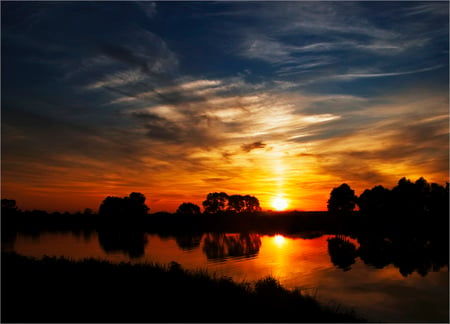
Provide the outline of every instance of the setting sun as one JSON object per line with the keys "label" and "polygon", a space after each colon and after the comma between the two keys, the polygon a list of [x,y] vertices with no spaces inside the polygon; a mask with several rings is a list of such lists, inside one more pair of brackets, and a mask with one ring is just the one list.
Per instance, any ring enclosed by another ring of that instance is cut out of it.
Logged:
{"label": "setting sun", "polygon": [[277,211],[282,211],[286,209],[288,205],[288,201],[284,198],[280,197],[278,197],[273,200],[272,205]]}

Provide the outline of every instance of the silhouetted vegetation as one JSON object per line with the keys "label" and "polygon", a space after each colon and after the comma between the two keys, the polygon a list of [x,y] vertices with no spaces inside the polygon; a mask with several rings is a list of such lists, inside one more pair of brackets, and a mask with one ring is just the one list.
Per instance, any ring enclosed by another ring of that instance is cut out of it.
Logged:
{"label": "silhouetted vegetation", "polygon": [[104,217],[115,218],[120,218],[121,221],[128,221],[132,218],[142,217],[146,215],[150,209],[148,207],[145,203],[146,198],[142,193],[133,192],[127,197],[122,197],[124,198],[110,196],[106,197],[99,207],[99,215]]}
{"label": "silhouetted vegetation", "polygon": [[352,190],[348,184],[344,183],[338,187],[332,189],[328,202],[327,207],[329,212],[334,213],[345,213],[353,211],[356,205],[357,198],[355,194],[354,190]]}
{"label": "silhouetted vegetation", "polygon": [[180,215],[191,216],[196,215],[200,215],[201,213],[200,207],[192,203],[182,203],[178,208],[176,212],[176,213]]}
{"label": "silhouetted vegetation", "polygon": [[116,265],[103,261],[89,259],[79,262],[47,257],[37,260],[12,254],[2,254],[2,307],[1,318],[2,322],[133,322],[326,322],[362,322],[352,311],[343,312],[323,306],[310,296],[302,295],[300,290],[289,291],[281,286],[275,278],[267,277],[253,283],[235,283],[230,278],[211,276],[201,271],[192,272],[184,270],[174,261],[169,266],[158,265],[121,263]]}
{"label": "silhouetted vegetation", "polygon": [[423,178],[419,178],[415,183],[405,178],[401,178],[396,186],[391,190],[385,188],[381,186],[377,186],[371,189],[366,189],[358,200],[358,205],[363,216],[367,218],[379,217],[379,222],[386,222],[390,224],[411,224],[423,226],[428,224],[433,225],[446,226],[441,222],[446,219],[448,225],[449,197],[449,184],[447,183],[445,187],[435,183],[430,184]]}
{"label": "silhouetted vegetation", "polygon": [[244,212],[247,213],[259,212],[261,209],[259,201],[256,197],[248,195],[232,195],[230,196],[224,192],[216,192],[207,194],[206,200],[202,204],[204,208],[204,212],[208,214],[212,214],[220,212],[229,211],[240,213]]}
{"label": "silhouetted vegetation", "polygon": [[142,193],[133,192],[127,197],[122,198],[107,196],[99,207],[99,217],[98,236],[99,242],[102,247],[107,253],[116,252],[122,252],[132,258],[139,257],[144,255],[144,250],[147,243],[145,229],[145,218],[149,209],[145,203],[146,198]]}
{"label": "silhouetted vegetation", "polygon": [[8,212],[10,213],[16,211],[17,209],[16,201],[12,199],[2,199],[1,201],[1,205],[2,211]]}
{"label": "silhouetted vegetation", "polygon": [[238,213],[245,212],[249,213],[262,211],[260,206],[259,201],[256,197],[248,195],[243,196],[241,195],[230,195],[229,198],[228,205],[228,209],[234,211]]}
{"label": "silhouetted vegetation", "polygon": [[[128,227],[133,228],[139,227],[143,231],[157,233],[179,234],[193,232],[246,232],[273,233],[277,232],[290,233],[313,230],[341,232],[368,230],[380,232],[419,228],[423,230],[438,232],[448,238],[449,184],[444,187],[435,183],[430,184],[421,177],[414,183],[403,177],[391,191],[380,185],[365,190],[360,197],[356,196],[353,189],[345,183],[332,189],[328,203],[329,212],[262,212],[257,198],[249,195],[228,195],[224,192],[209,193],[203,202],[204,214],[200,212],[200,207],[192,203],[182,203],[175,214],[164,212],[150,214],[143,194],[134,192],[127,197],[106,197],[100,205],[98,215],[87,208],[84,213],[49,213],[37,210],[21,211],[12,199],[2,199],[2,232],[4,238],[13,237],[11,233],[18,231],[30,234],[36,234],[43,230],[84,231],[100,230],[113,226],[123,229]],[[353,211],[357,203],[360,211]]]}
{"label": "silhouetted vegetation", "polygon": [[209,193],[206,198],[206,200],[202,202],[202,204],[204,208],[204,212],[207,213],[216,213],[221,211],[225,211],[228,203],[228,195],[224,192],[215,192],[213,193]]}

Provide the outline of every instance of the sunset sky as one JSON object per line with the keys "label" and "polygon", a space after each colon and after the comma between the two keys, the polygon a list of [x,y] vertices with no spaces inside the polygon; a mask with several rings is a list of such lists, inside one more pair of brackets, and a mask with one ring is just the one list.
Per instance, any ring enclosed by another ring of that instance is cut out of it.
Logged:
{"label": "sunset sky", "polygon": [[201,203],[209,192],[224,191],[229,194],[249,194],[258,197],[264,210],[273,209],[272,201],[278,197],[288,200],[288,209],[307,210],[325,210],[331,189],[345,182],[360,195],[364,189],[379,185],[391,188],[404,176],[414,181],[420,177],[444,185],[449,178],[449,2],[443,2],[127,2],[9,2],[1,1],[1,22],[1,197],[16,200],[20,209],[75,211],[90,208],[97,210],[105,196],[125,196],[134,191],[144,193],[151,211],[174,211],[183,202]]}

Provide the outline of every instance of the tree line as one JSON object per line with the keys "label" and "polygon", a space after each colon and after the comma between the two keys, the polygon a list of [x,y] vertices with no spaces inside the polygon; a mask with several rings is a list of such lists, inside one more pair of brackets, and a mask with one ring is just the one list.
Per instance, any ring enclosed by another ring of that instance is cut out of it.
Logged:
{"label": "tree line", "polygon": [[[213,214],[222,212],[243,213],[243,212],[250,213],[261,211],[259,200],[255,197],[250,195],[229,195],[224,192],[214,192],[208,194],[202,204],[204,210],[203,214]],[[133,192],[127,197],[119,197],[109,196],[104,199],[99,208],[99,215],[116,216],[131,215],[135,216],[148,214],[150,208],[145,204],[146,198],[142,193]],[[201,215],[201,210],[199,206],[190,202],[183,202],[177,209],[176,214],[183,215]]]}
{"label": "tree line", "polygon": [[[332,189],[327,204],[328,211],[333,214],[344,214],[354,211],[357,206],[362,213],[370,215],[391,212],[406,212],[414,214],[427,214],[448,212],[449,204],[449,183],[447,182],[445,187],[435,183],[429,183],[422,177],[413,182],[403,176],[391,191],[379,184],[371,189],[367,189],[358,197],[353,189],[346,183]],[[229,195],[224,192],[213,192],[207,194],[206,199],[202,202],[203,214],[214,214],[226,212],[231,213],[252,213],[261,211],[259,200],[255,196],[247,195]],[[99,215],[114,217],[147,215],[151,209],[145,204],[146,198],[142,193],[132,192],[129,196],[123,197],[109,196],[104,199],[98,208]],[[189,202],[184,202],[177,207],[176,215],[198,215],[202,214],[200,206]],[[14,199],[1,199],[2,212],[9,213],[19,211]],[[89,215],[94,212],[87,208],[83,214]]]}
{"label": "tree line", "polygon": [[344,183],[339,186],[332,189],[327,205],[328,211],[334,213],[344,213],[353,211],[358,206],[360,211],[367,214],[376,214],[388,211],[392,211],[396,212],[400,211],[418,214],[448,211],[449,203],[449,183],[447,182],[445,187],[435,183],[429,183],[422,176],[414,182],[404,177],[399,180],[397,185],[391,190],[378,185],[371,189],[367,189],[358,197],[348,184]]}

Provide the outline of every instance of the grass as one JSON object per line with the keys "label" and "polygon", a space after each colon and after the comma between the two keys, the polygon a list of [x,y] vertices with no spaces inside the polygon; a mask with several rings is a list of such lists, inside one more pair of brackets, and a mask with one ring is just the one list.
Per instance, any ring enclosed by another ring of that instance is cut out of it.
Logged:
{"label": "grass", "polygon": [[2,253],[2,302],[1,322],[118,322],[122,323],[139,322],[311,322],[362,322],[353,312],[343,312],[320,304],[312,297],[302,295],[300,290],[291,291],[282,287],[276,279],[269,276],[254,282],[237,283],[226,277],[211,276],[204,271],[187,271],[174,261],[168,265],[123,263],[113,264],[106,261],[88,259],[77,262],[62,258],[46,257],[39,259],[30,258],[11,253]]}

